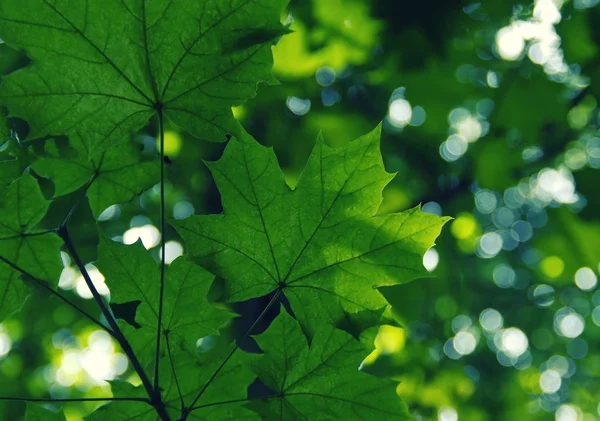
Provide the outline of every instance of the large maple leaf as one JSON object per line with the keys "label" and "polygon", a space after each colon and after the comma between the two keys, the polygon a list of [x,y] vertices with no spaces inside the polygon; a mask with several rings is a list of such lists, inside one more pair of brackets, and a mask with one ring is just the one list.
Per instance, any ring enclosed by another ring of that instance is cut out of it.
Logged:
{"label": "large maple leaf", "polygon": [[24,50],[33,62],[4,78],[0,90],[0,102],[8,107],[11,116],[24,118],[31,126],[30,138],[65,133],[86,147],[89,157],[96,157],[114,143],[128,138],[129,134],[140,129],[152,115],[161,114],[187,130],[195,136],[217,141],[223,139],[227,128],[235,127],[230,108],[253,96],[258,82],[271,80],[272,57],[270,49],[272,39],[284,32],[279,19],[287,0],[211,0],[195,1],[173,0],[5,0],[0,3],[0,38],[13,47]]}
{"label": "large maple leaf", "polygon": [[267,294],[275,290],[283,291],[305,331],[312,334],[324,321],[358,331],[378,323],[388,304],[376,288],[403,283],[427,274],[422,263],[422,256],[433,244],[447,218],[421,212],[419,207],[395,214],[375,215],[382,200],[382,190],[393,176],[385,171],[379,147],[380,127],[341,148],[329,148],[320,137],[294,190],[288,187],[272,150],[262,146],[245,133],[240,140],[230,141],[220,161],[208,164],[222,196],[224,214],[194,216],[185,220],[171,222],[187,243],[189,256],[225,280],[224,300],[241,301]]}

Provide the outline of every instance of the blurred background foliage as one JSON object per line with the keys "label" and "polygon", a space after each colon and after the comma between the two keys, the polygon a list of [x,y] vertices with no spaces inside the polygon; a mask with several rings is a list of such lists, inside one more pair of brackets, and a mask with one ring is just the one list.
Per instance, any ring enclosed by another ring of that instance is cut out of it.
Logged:
{"label": "blurred background foliage", "polygon": [[[488,0],[484,1],[292,0],[283,21],[294,31],[274,46],[275,72],[281,85],[260,87],[256,99],[233,109],[237,118],[261,143],[274,147],[289,184],[293,187],[319,132],[332,147],[361,136],[383,120],[382,147],[386,168],[398,174],[386,190],[380,213],[400,211],[421,203],[424,211],[455,217],[423,261],[433,277],[383,291],[403,328],[385,326],[378,333],[375,350],[365,361],[366,370],[399,379],[398,394],[407,402],[417,420],[460,421],[525,420],[600,421],[600,291],[597,287],[600,261],[600,121],[598,103],[600,96],[600,7],[598,0]],[[36,290],[22,311],[0,326],[0,396],[95,397],[111,393],[107,381],[118,377],[136,381],[122,353],[109,337],[42,292]],[[201,143],[170,126],[164,150],[169,157],[168,218],[182,219],[194,213],[220,212],[220,197],[202,161],[219,158],[223,145]],[[158,187],[153,188],[129,204],[110,206],[100,217],[102,228],[129,244],[140,238],[158,259]],[[38,154],[57,154],[69,147],[65,138],[23,143],[17,140],[27,129],[23,121],[1,121],[0,130],[8,140],[2,147],[3,165],[18,174]],[[87,262],[96,260],[97,231],[89,209],[82,205],[75,216],[77,241]],[[95,308],[80,275],[65,256],[60,286],[91,311]],[[27,64],[27,59],[0,43],[0,75]],[[54,227],[71,206],[76,195],[56,200],[45,223]],[[135,138],[149,159],[156,154],[156,127],[149,127]],[[78,420],[98,405],[93,403],[64,405],[69,421]],[[20,419],[23,404],[0,402],[0,419]],[[167,263],[183,252],[183,245],[171,230],[167,236]],[[234,306],[242,315],[251,315],[263,308],[255,301]],[[89,266],[99,290],[108,297],[101,273]],[[245,321],[238,319],[225,333],[234,337]],[[52,183],[41,180],[47,196],[52,197]],[[211,343],[211,337],[199,342],[200,351]]]}

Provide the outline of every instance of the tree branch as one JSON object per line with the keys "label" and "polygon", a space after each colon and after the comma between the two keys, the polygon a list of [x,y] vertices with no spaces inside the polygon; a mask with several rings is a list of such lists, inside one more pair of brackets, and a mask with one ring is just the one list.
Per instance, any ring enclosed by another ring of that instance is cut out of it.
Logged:
{"label": "tree branch", "polygon": [[85,266],[81,260],[71,239],[66,225],[61,225],[58,231],[59,236],[64,240],[67,249],[73,258],[94,298],[108,322],[114,333],[115,338],[125,353],[140,378],[145,389],[150,399],[158,414],[163,421],[171,421],[161,401],[160,391],[153,388],[151,383],[132,348],[120,329],[115,319],[96,288]]}
{"label": "tree branch", "polygon": [[148,404],[152,404],[148,398],[130,397],[116,397],[94,398],[34,398],[14,397],[10,397],[0,396],[0,401],[11,401],[34,402],[46,402],[50,403],[71,402],[94,402],[117,401],[132,401],[143,402]]}
{"label": "tree branch", "polygon": [[38,285],[57,297],[71,307],[79,312],[95,324],[105,330],[114,337],[114,332],[107,326],[102,323],[76,304],[72,302],[57,291],[50,287],[47,282],[36,277],[31,274],[17,265],[1,256],[0,255],[0,260],[7,264],[15,270],[21,273],[32,280]]}

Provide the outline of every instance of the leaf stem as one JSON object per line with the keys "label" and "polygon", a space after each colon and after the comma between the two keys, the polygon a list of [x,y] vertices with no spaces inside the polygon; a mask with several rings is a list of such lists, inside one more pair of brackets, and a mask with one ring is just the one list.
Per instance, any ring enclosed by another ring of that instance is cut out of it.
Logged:
{"label": "leaf stem", "polygon": [[[195,409],[201,408],[203,406],[195,406],[198,401],[208,387],[235,353],[239,347],[237,343],[232,350],[203,387],[191,404],[183,413],[180,421],[185,421],[190,413]],[[264,317],[270,308],[277,302],[282,290],[281,288],[278,288],[269,302],[255,321],[245,333],[242,338],[247,337]]]}
{"label": "leaf stem", "polygon": [[165,185],[164,162],[164,118],[162,108],[158,107],[159,126],[160,136],[160,220],[161,242],[160,280],[160,289],[156,344],[156,352],[154,376],[154,386],[155,390],[159,391],[159,371],[160,351],[162,327],[163,305],[164,297],[165,257]]}
{"label": "leaf stem", "polygon": [[127,356],[137,374],[139,376],[152,404],[163,421],[171,421],[161,401],[159,389],[154,389],[150,381],[133,350],[130,344],[125,337],[119,327],[115,319],[96,288],[71,239],[66,225],[62,225],[58,230],[58,234],[64,241],[66,247],[80,271],[95,300],[109,324],[114,333],[114,337],[117,341]]}
{"label": "leaf stem", "polygon": [[95,324],[105,330],[114,337],[114,332],[107,326],[102,323],[76,304],[72,302],[57,291],[50,287],[47,282],[36,277],[31,274],[17,265],[1,256],[0,255],[0,260],[19,272],[36,282],[40,286],[45,289],[52,294],[57,297],[68,305],[79,312]]}
{"label": "leaf stem", "polygon": [[78,197],[58,229],[59,230],[64,227],[65,230],[70,221],[77,208],[83,199],[86,195],[88,190],[99,175],[96,171],[88,181],[87,181],[82,190],[82,194]]}
{"label": "leaf stem", "polygon": [[178,394],[180,399],[180,410],[183,412],[185,408],[185,404],[182,392],[180,386],[172,355],[171,348],[169,340],[169,335],[165,334],[166,345],[169,359],[173,376]]}

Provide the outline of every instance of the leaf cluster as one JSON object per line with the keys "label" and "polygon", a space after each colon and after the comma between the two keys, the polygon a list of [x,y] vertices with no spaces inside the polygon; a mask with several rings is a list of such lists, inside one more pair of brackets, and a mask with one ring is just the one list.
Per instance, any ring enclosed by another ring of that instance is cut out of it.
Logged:
{"label": "leaf cluster", "polygon": [[[31,165],[15,166],[19,156],[0,164],[3,189],[0,205],[0,315],[4,318],[20,309],[31,288],[41,288],[108,332],[123,350],[140,381],[138,388],[124,381],[111,382],[113,396],[92,400],[112,402],[89,415],[89,420],[127,420],[354,419],[411,419],[406,406],[397,398],[393,381],[369,375],[358,368],[372,344],[373,328],[391,320],[389,306],[377,288],[407,282],[425,275],[421,257],[433,244],[447,218],[423,213],[418,207],[401,213],[377,215],[384,186],[394,177],[385,171],[379,147],[380,128],[342,147],[330,148],[320,137],[294,190],[287,185],[273,150],[261,146],[232,119],[231,108],[254,95],[258,82],[271,82],[271,42],[287,31],[278,21],[285,3],[280,0],[107,0],[5,0],[0,5],[0,36],[7,44],[26,53],[32,63],[2,78],[0,100],[12,119],[24,119],[30,127],[27,139],[12,141],[25,151],[29,142],[67,135],[69,150],[27,151]],[[220,141],[226,133],[233,134],[220,160],[207,163],[222,196],[223,213],[168,221],[165,214],[165,189],[168,177],[164,151],[165,124],[174,125],[201,139]],[[112,239],[97,220],[107,206],[128,201],[157,183],[160,194],[160,257],[157,262],[140,242],[128,246]],[[110,304],[99,294],[79,250],[71,217],[85,197],[98,227],[99,242],[95,264],[104,275],[111,292]],[[254,337],[260,352],[245,352],[220,333],[235,316],[225,305],[266,296],[270,299],[242,336]],[[97,305],[96,313],[87,311],[57,287],[62,269],[60,250],[68,254],[81,273]],[[150,124],[157,128],[158,156],[151,159],[141,153],[130,136]],[[53,201],[67,195],[74,203],[57,227],[49,228],[42,223]],[[167,224],[186,242],[186,253],[169,264],[165,260]],[[28,404],[26,420],[63,418]],[[262,334],[257,327],[272,308],[280,313]],[[222,288],[218,304],[207,299],[216,275]],[[47,178],[53,183],[53,198],[48,199],[39,185]],[[211,349],[198,350],[198,340],[214,339]],[[125,317],[115,304],[131,309],[134,317]]]}

